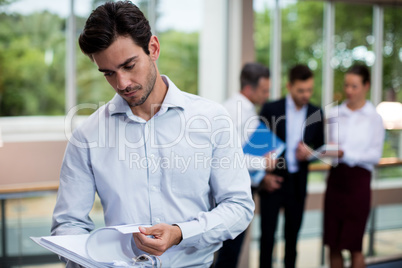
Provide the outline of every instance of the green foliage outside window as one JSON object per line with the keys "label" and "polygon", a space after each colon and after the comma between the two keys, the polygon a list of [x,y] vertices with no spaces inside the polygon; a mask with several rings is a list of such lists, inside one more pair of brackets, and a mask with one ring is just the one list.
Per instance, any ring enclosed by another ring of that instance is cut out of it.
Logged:
{"label": "green foliage outside window", "polygon": [[64,113],[65,77],[64,78],[65,58],[65,20],[58,17],[58,16],[45,11],[45,12],[24,16],[17,14],[10,14],[0,13],[0,116],[33,115],[59,115]]}
{"label": "green foliage outside window", "polygon": [[[0,116],[43,115],[64,115],[65,81],[66,19],[46,11],[27,15],[5,13],[2,8],[13,1],[9,0],[0,0]],[[317,104],[321,103],[323,40],[323,17],[324,3],[320,1],[302,1],[283,6],[281,15],[282,19],[282,94],[286,93],[287,71],[290,66],[297,63],[306,63],[314,70],[316,83],[312,101]],[[372,19],[373,7],[369,5],[352,5],[344,3],[336,3],[335,58],[339,62],[335,64],[334,99],[342,102],[343,73],[351,63],[350,59],[354,49],[359,46],[364,46],[368,51],[372,50]],[[161,73],[169,76],[181,90],[197,94],[198,80],[198,48],[199,34],[170,30],[158,33],[161,45],[161,54],[158,64]],[[400,74],[402,67],[402,21],[400,17],[401,8],[384,7],[384,50],[383,59],[384,73],[383,80],[385,100],[391,96],[394,100],[402,101],[402,79]],[[111,99],[114,92],[91,61],[82,54],[77,46],[76,56],[77,62],[77,93],[78,103],[102,103]],[[254,37],[257,61],[269,66],[270,62],[271,28],[271,10],[267,7],[263,10],[255,13],[255,30]],[[77,38],[87,18],[77,17]],[[147,10],[146,1],[139,2]]]}

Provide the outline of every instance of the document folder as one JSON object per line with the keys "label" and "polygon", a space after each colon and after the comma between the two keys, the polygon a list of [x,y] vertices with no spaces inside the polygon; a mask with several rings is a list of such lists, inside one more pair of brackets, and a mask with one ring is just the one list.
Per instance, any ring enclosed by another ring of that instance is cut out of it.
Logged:
{"label": "document folder", "polygon": [[[267,127],[265,123],[261,122],[260,124],[250,137],[246,143],[243,148],[243,153],[262,157],[268,153],[272,153],[272,157],[275,158],[279,157],[284,151],[287,145],[278,137]],[[251,182],[252,186],[258,186],[264,177],[265,175],[265,170],[258,170],[250,172]]]}
{"label": "document folder", "polygon": [[[90,234],[74,235],[47,236],[41,237],[31,237],[31,239],[39,245],[65,258],[85,267],[92,268],[123,267],[159,267],[157,258],[153,256],[147,255],[136,256],[131,247],[132,233],[139,232],[138,225],[122,225],[120,226],[105,227],[96,230]],[[140,226],[148,227],[145,224]]]}

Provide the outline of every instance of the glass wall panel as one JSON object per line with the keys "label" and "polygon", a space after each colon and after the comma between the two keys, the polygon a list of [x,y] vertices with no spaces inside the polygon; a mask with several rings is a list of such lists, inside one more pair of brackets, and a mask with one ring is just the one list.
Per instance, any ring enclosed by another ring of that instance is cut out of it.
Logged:
{"label": "glass wall panel", "polygon": [[323,33],[323,2],[313,1],[305,1],[285,0],[281,1],[282,11],[281,17],[282,19],[282,47],[282,95],[287,95],[286,84],[288,81],[288,73],[289,69],[296,64],[307,64],[314,73],[315,81],[314,91],[311,102],[317,105],[321,104],[322,77]]}
{"label": "glass wall panel", "polygon": [[[306,64],[313,70],[315,77],[315,87],[312,102],[318,105],[321,103],[322,65],[322,60],[323,50],[322,46],[323,32],[323,2],[313,1],[302,1],[286,0],[280,1],[281,13],[281,33],[282,37],[281,42],[281,62],[282,66],[281,75],[281,88],[282,96],[287,94],[286,86],[288,74],[288,70],[294,65],[299,63]],[[270,66],[270,55],[272,32],[274,30],[271,24],[272,14],[275,7],[275,2],[266,0],[258,0],[254,2],[255,20],[255,26],[254,38],[256,53],[256,60],[261,63]]]}
{"label": "glass wall panel", "polygon": [[383,100],[388,101],[397,101],[402,102],[402,26],[402,22],[401,18],[402,12],[402,6],[386,6],[384,9],[384,37],[383,60]]}
{"label": "glass wall panel", "polygon": [[66,46],[65,42],[66,20],[68,13],[68,0],[54,1],[50,0],[35,1],[21,0],[19,1],[0,1],[0,116],[43,115],[59,115],[64,113],[65,57]]}
{"label": "glass wall panel", "polygon": [[156,32],[161,45],[161,52],[158,64],[160,73],[168,76],[181,90],[195,94],[198,92],[198,62],[199,36],[202,24],[203,10],[202,0],[194,0],[190,1],[184,0],[158,0],[157,5]]}
{"label": "glass wall panel", "polygon": [[[374,64],[375,56],[373,49],[374,38],[372,28],[373,30],[373,6],[361,4],[337,3],[335,5],[335,26],[334,47],[335,49],[333,58],[331,60],[331,64],[335,71],[334,84],[334,101],[343,101],[345,98],[343,92],[344,72],[355,63],[362,63],[370,67]],[[367,99],[371,98],[368,94]]]}
{"label": "glass wall panel", "polygon": [[264,0],[255,0],[253,5],[254,11],[254,41],[255,49],[256,61],[266,66],[270,66],[270,60],[271,38],[273,30],[271,26],[271,20],[274,1]]}

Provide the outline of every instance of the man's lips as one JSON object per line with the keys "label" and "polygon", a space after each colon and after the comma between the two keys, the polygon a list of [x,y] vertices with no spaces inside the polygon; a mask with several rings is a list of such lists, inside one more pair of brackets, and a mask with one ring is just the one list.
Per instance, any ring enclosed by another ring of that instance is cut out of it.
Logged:
{"label": "man's lips", "polygon": [[137,92],[139,90],[133,90],[129,92],[125,92],[123,95],[126,97],[130,97],[134,96]]}

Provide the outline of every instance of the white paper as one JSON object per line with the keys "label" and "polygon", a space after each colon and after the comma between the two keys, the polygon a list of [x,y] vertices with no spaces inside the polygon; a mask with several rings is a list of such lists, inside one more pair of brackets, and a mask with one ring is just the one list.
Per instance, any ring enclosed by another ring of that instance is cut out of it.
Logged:
{"label": "white paper", "polygon": [[307,159],[310,160],[317,158],[319,159],[323,157],[323,153],[325,153],[324,157],[337,157],[337,153],[339,149],[339,145],[337,144],[325,144],[313,151],[312,152],[311,156]]}
{"label": "white paper", "polygon": [[90,234],[78,235],[49,236],[39,237],[31,237],[32,240],[41,246],[65,258],[81,265],[85,267],[92,268],[121,267],[142,267],[137,265],[132,266],[132,258],[136,257],[131,247],[132,233],[139,232],[138,226],[149,227],[149,225],[124,225],[100,228],[94,231]]}

